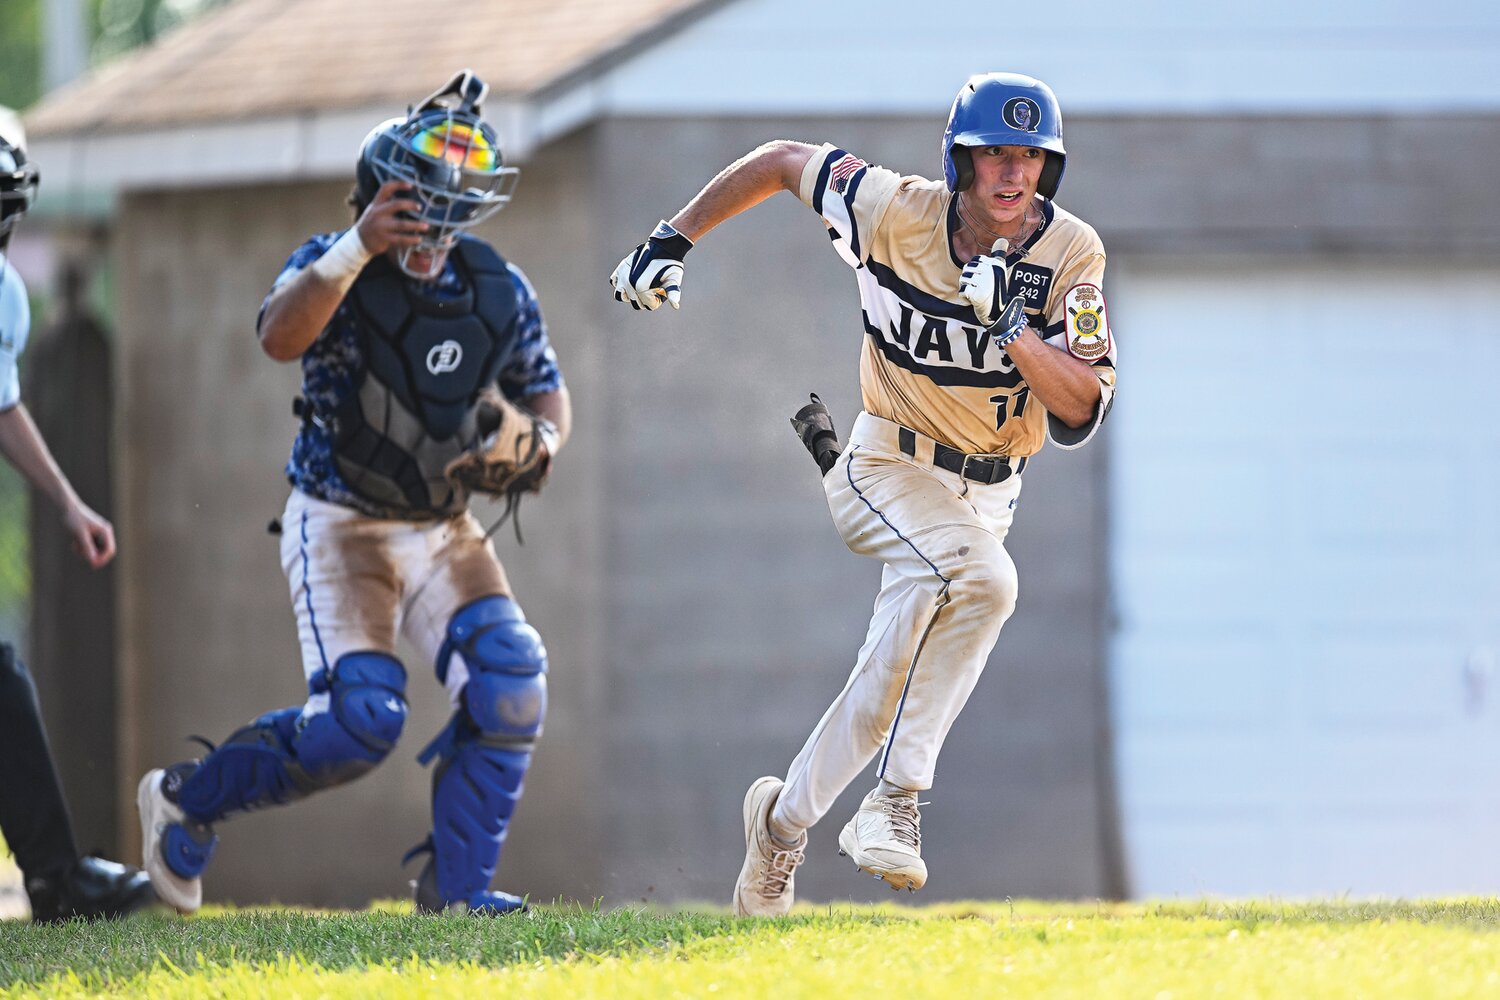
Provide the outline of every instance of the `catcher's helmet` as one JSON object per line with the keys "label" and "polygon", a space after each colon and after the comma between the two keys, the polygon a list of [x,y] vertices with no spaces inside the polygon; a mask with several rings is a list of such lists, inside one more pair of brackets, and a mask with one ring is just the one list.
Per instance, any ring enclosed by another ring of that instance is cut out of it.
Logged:
{"label": "catcher's helmet", "polygon": [[1063,173],[1066,156],[1061,133],[1061,113],[1056,97],[1047,85],[1031,77],[1012,73],[991,73],[972,75],[956,96],[944,135],[942,148],[944,174],[948,189],[955,192],[967,189],[973,181],[972,147],[1010,145],[1038,147],[1046,151],[1046,159],[1038,185],[1038,193],[1049,199],[1054,198]]}
{"label": "catcher's helmet", "polygon": [[[356,168],[356,198],[361,206],[370,204],[383,183],[397,178],[412,185],[411,196],[424,205],[417,217],[431,226],[418,246],[403,250],[399,258],[404,271],[411,253],[421,250],[440,262],[440,252],[450,248],[462,232],[495,213],[510,201],[520,171],[504,166],[495,131],[481,118],[481,106],[489,87],[466,69],[402,118],[392,118],[376,126],[362,143]],[[407,272],[421,278],[433,277],[432,273]]]}
{"label": "catcher's helmet", "polygon": [[22,146],[0,135],[0,251],[4,250],[8,243],[12,230],[33,204],[39,180],[39,173],[35,165],[29,161]]}

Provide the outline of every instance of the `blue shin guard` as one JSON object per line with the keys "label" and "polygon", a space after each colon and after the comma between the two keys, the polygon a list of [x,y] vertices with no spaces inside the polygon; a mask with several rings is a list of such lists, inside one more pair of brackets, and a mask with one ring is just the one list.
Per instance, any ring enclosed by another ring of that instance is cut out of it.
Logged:
{"label": "blue shin guard", "polygon": [[408,711],[404,697],[406,674],[399,661],[385,653],[368,651],[345,654],[328,671],[321,671],[309,681],[311,696],[307,705],[268,712],[237,731],[195,765],[179,765],[181,777],[170,796],[190,819],[204,825],[237,812],[294,801],[315,791],[350,781],[374,768],[389,753],[399,737]]}
{"label": "blue shin guard", "polygon": [[499,596],[481,599],[460,610],[452,620],[437,662],[438,677],[445,681],[457,653],[469,675],[454,719],[420,757],[424,763],[439,757],[433,781],[433,834],[425,846],[434,855],[418,880],[417,903],[419,909],[433,911],[456,907],[493,914],[525,909],[524,901],[508,894],[488,891],[513,811],[520,798],[534,743],[541,731],[546,705],[546,653],[540,638],[512,600]]}
{"label": "blue shin guard", "polygon": [[421,910],[435,912],[454,907],[495,914],[526,908],[522,898],[487,889],[493,879],[512,812],[522,793],[522,782],[532,756],[529,751],[506,750],[474,742],[459,742],[452,755],[439,764],[433,783],[434,831],[424,848],[430,848],[433,856],[417,881],[417,904]]}

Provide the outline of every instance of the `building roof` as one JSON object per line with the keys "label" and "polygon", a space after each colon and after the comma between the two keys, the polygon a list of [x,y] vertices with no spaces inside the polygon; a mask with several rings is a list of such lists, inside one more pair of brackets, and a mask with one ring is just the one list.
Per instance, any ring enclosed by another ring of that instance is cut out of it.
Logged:
{"label": "building roof", "polygon": [[345,177],[355,151],[371,127],[438,89],[461,69],[470,68],[491,87],[484,110],[511,162],[525,161],[535,149],[604,113],[609,87],[601,80],[734,0],[236,0],[48,95],[24,116],[34,158],[46,164],[47,178],[39,208],[70,214],[105,213],[115,193],[128,190],[264,183]]}
{"label": "building roof", "polygon": [[[510,161],[523,162],[545,144],[603,117],[818,117],[940,115],[970,71],[1004,68],[1049,81],[1069,115],[1161,115],[1494,114],[1500,107],[1500,75],[1491,70],[1500,51],[1500,5],[1443,0],[1424,13],[1423,31],[1413,37],[1407,6],[1388,0],[1353,15],[1297,0],[1270,0],[1266,17],[1221,4],[1186,22],[1165,6],[1145,13],[1111,0],[1073,0],[1073,21],[1096,28],[1081,59],[1076,46],[1026,46],[998,56],[991,33],[955,31],[943,18],[911,18],[907,0],[867,0],[854,22],[843,5],[793,0],[405,0],[234,0],[129,56],[49,95],[27,115],[33,150],[47,173],[39,207],[80,205],[118,191],[291,182],[347,177],[352,154],[374,124],[403,110],[467,66],[492,87],[484,109]],[[1266,75],[1273,56],[1284,71]]]}
{"label": "building roof", "polygon": [[25,118],[33,139],[86,131],[139,131],[230,120],[273,119],[313,112],[391,106],[396,111],[440,86],[458,69],[469,67],[490,85],[492,96],[523,98],[565,85],[569,80],[601,70],[719,4],[714,0],[403,0],[237,0],[45,97]]}

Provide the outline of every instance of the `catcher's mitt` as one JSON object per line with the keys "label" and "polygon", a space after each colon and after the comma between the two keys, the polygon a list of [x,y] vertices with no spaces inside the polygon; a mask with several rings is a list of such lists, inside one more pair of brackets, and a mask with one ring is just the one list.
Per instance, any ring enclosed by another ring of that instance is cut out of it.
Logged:
{"label": "catcher's mitt", "polygon": [[478,441],[475,447],[451,461],[445,470],[446,478],[461,490],[513,498],[521,493],[539,491],[547,476],[557,431],[551,423],[508,401],[494,388],[482,390],[477,406]]}

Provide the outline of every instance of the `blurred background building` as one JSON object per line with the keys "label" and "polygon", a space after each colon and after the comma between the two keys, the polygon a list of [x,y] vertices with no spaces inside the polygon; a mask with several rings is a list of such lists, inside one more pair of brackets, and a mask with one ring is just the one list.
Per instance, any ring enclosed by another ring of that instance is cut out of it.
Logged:
{"label": "blurred background building", "polygon": [[[501,870],[507,889],[618,902],[726,897],[741,854],[738,801],[754,776],[782,772],[853,663],[879,570],[843,550],[786,417],[817,390],[846,428],[857,409],[857,293],[813,216],[786,196],[724,226],[693,256],[680,315],[636,315],[611,302],[604,279],[619,258],[725,163],[769,137],[834,142],[894,169],[934,176],[948,103],[969,73],[1004,68],[1046,79],[1062,100],[1069,161],[1058,201],[1096,226],[1111,254],[1107,283],[1121,354],[1121,392],[1102,442],[1034,463],[1009,545],[1022,575],[1021,603],[945,753],[924,826],[930,897],[1496,893],[1500,884],[1500,709],[1493,671],[1500,630],[1500,531],[1483,506],[1496,492],[1500,452],[1486,362],[1499,337],[1500,8],[1475,0],[1318,6],[1271,0],[1252,12],[1068,0],[1032,12],[874,0],[851,10],[782,0],[231,0],[44,96],[26,115],[44,198],[16,263],[42,289],[61,262],[106,248],[93,299],[112,332],[116,654],[104,683],[48,697],[54,720],[102,692],[109,746],[66,780],[115,805],[108,835],[134,853],[133,783],[145,768],[190,754],[189,732],[218,738],[259,711],[303,698],[292,617],[267,521],[281,509],[297,370],[264,359],[253,334],[256,309],[287,254],[310,232],[347,225],[343,200],[363,134],[468,65],[492,85],[488,111],[523,176],[515,203],[482,231],[533,278],[575,399],[579,426],[543,499],[527,507],[527,545],[496,537],[518,596],[550,645],[554,709]],[[303,804],[230,822],[206,888],[216,898],[351,905],[405,891],[395,859],[425,832],[428,776],[411,759],[447,711],[423,664],[408,660],[414,708],[406,747],[372,776]],[[836,831],[864,789],[854,788],[815,835],[798,885],[804,899],[883,898],[834,856]]]}

